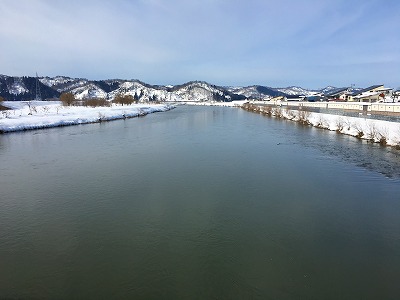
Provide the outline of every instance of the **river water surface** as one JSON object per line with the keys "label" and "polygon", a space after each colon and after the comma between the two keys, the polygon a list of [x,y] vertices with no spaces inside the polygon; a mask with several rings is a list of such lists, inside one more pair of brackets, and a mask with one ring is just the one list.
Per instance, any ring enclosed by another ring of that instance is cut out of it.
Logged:
{"label": "river water surface", "polygon": [[351,137],[262,116],[233,108],[181,106],[171,111],[139,118],[103,123],[0,135],[0,298],[15,299],[345,299],[398,299],[400,295],[400,152],[363,142]]}

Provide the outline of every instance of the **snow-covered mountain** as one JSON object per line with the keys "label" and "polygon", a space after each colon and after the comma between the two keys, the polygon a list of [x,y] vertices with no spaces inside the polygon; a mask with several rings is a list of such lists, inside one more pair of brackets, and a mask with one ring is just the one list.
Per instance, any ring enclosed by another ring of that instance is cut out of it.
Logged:
{"label": "snow-covered mountain", "polygon": [[301,95],[308,96],[312,95],[312,92],[309,90],[300,87],[294,86],[290,86],[292,87],[280,88],[275,89],[277,90],[288,95]]}
{"label": "snow-covered mountain", "polygon": [[35,77],[25,77],[27,76],[19,77],[13,77],[4,75],[0,75],[0,96],[7,100],[33,100],[36,96],[36,85],[39,85],[42,98],[46,99],[59,97],[60,93],[53,89],[37,81]]}
{"label": "snow-covered mountain", "polygon": [[285,88],[275,88],[264,86],[256,85],[245,87],[224,87],[213,85],[203,81],[193,81],[181,85],[171,86],[150,85],[138,80],[108,79],[110,80],[90,80],[83,78],[72,78],[64,76],[48,77],[39,77],[39,81],[34,77],[16,77],[0,75],[0,96],[7,100],[31,100],[35,98],[36,94],[36,86],[38,83],[40,90],[42,99],[58,98],[61,93],[68,92],[73,93],[76,99],[101,98],[112,100],[117,94],[132,95],[138,102],[155,101],[171,101],[175,102],[182,101],[226,101],[239,100],[249,98],[267,100],[272,97],[281,96],[298,95],[311,96],[329,92],[337,88],[329,86],[319,90],[311,90],[293,86]]}
{"label": "snow-covered mountain", "polygon": [[318,92],[326,94],[326,93],[333,92],[333,91],[338,89],[338,87],[328,86],[319,90],[318,91]]}
{"label": "snow-covered mountain", "polygon": [[[203,101],[212,100],[216,101],[227,102],[235,100],[242,100],[247,98],[245,96],[233,93],[225,88],[210,84],[203,81],[193,81],[184,84],[168,88],[168,92],[176,95],[176,101]],[[188,100],[182,100],[186,98]]]}
{"label": "snow-covered mountain", "polygon": [[281,96],[296,96],[300,95],[305,96],[312,96],[325,93],[332,90],[336,89],[335,87],[329,86],[325,88],[317,90],[311,90],[300,87],[294,86],[283,88],[275,88],[257,85],[246,87],[229,87],[228,90],[232,92],[237,94],[246,96],[248,98],[261,99],[266,100],[272,97]]}
{"label": "snow-covered mountain", "polygon": [[272,97],[279,96],[284,96],[284,94],[272,88],[263,86],[255,85],[254,86],[242,87],[228,87],[229,91],[236,94],[245,96],[247,98],[266,100],[267,100]]}
{"label": "snow-covered mountain", "polygon": [[289,86],[291,87],[281,88],[277,88],[276,90],[280,91],[288,95],[302,95],[307,97],[312,96],[323,94],[326,94],[335,90],[342,89],[332,86],[328,86],[324,88],[313,90],[295,86]]}
{"label": "snow-covered mountain", "polygon": [[[73,93],[76,99],[101,98],[112,100],[118,94],[131,95],[140,102],[153,101],[224,101],[228,101],[245,99],[245,96],[235,94],[222,87],[217,86],[201,81],[194,81],[175,86],[168,86],[150,85],[138,80],[124,80],[118,79],[93,81],[81,78],[73,78],[61,76],[55,77],[40,77],[38,83],[41,90],[50,90],[53,92],[42,94],[43,99],[59,97],[61,93],[68,92]],[[0,80],[0,95],[7,100],[30,100],[35,98],[37,80],[33,77],[12,77],[1,75]]]}

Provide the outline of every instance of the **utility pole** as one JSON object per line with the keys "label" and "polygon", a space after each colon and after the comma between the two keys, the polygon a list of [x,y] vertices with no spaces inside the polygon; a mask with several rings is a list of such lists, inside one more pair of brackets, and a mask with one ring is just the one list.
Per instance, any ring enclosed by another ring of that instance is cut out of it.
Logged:
{"label": "utility pole", "polygon": [[36,93],[35,100],[38,101],[42,101],[41,92],[40,90],[39,79],[37,72],[36,73]]}

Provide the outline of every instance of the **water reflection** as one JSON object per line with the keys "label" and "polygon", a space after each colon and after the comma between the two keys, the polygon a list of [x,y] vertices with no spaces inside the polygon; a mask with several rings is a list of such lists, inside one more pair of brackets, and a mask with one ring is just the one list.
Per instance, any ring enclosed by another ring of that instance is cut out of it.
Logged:
{"label": "water reflection", "polygon": [[[362,168],[372,171],[380,173],[390,178],[400,178],[400,151],[391,147],[387,147],[361,140],[351,136],[344,135],[331,131],[305,126],[285,120],[274,120],[282,124],[282,128],[278,129],[278,133],[281,137],[278,144],[282,146],[295,144],[310,149],[318,150],[323,155],[330,157],[334,157]],[[301,134],[288,129],[288,126],[295,126]]]}

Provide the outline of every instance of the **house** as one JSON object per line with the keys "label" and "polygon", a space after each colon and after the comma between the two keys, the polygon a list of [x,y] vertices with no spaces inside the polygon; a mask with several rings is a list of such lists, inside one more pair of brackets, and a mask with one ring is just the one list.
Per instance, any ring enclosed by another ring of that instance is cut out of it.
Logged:
{"label": "house", "polygon": [[393,100],[390,102],[400,102],[400,88],[399,90],[393,91],[392,94],[391,99]]}
{"label": "house", "polygon": [[351,96],[351,89],[347,87],[343,88],[335,89],[329,92],[324,95],[325,100],[330,101],[348,101],[350,96]]}
{"label": "house", "polygon": [[384,85],[374,85],[359,91],[354,92],[349,99],[349,101],[362,102],[366,102],[370,103],[373,102],[384,101],[386,97],[391,97],[392,91],[393,90],[389,88],[385,88]]}
{"label": "house", "polygon": [[268,101],[276,102],[281,101],[285,101],[285,97],[283,96],[277,96],[272,98]]}

